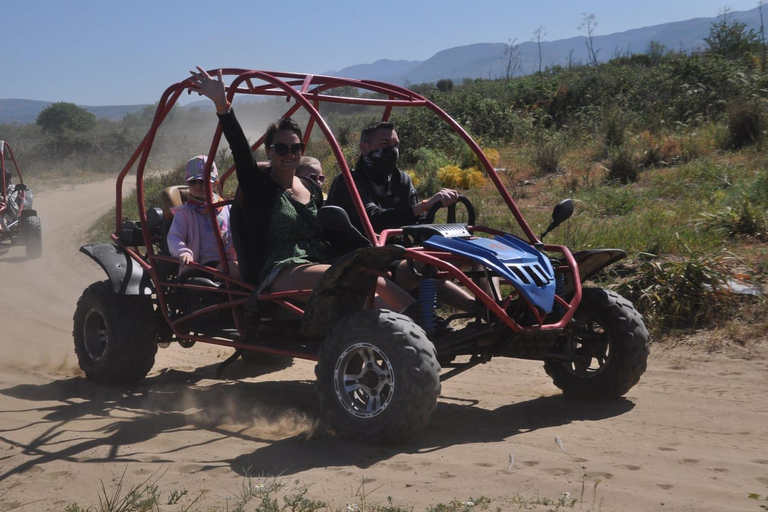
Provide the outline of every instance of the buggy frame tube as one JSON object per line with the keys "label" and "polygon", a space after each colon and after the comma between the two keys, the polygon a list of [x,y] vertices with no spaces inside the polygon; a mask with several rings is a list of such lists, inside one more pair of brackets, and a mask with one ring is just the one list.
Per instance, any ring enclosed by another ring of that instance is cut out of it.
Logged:
{"label": "buggy frame tube", "polygon": [[[236,68],[223,68],[208,71],[234,77],[226,88],[228,102],[238,94],[286,97],[286,101],[295,100],[284,115],[289,116],[302,108],[310,115],[303,141],[308,144],[313,127],[319,126],[334,155],[368,239],[375,246],[385,243],[389,233],[378,234],[374,231],[354,182],[349,166],[333,133],[318,111],[323,102],[385,107],[381,120],[388,120],[394,107],[426,107],[451,127],[475,153],[529,241],[542,250],[562,253],[567,263],[561,267],[572,275],[574,285],[574,293],[570,302],[556,296],[556,302],[565,308],[565,313],[560,320],[552,324],[544,324],[542,315],[532,306],[527,304],[542,324],[537,327],[523,327],[510,318],[498,304],[453,264],[442,261],[429,251],[408,249],[406,257],[435,267],[463,284],[500,319],[513,331],[560,329],[570,320],[581,299],[581,287],[578,268],[569,250],[563,246],[543,245],[528,224],[488,159],[478,145],[454,119],[432,102],[418,94],[402,87],[371,80],[357,80],[309,74],[252,70]],[[175,285],[160,279],[158,269],[147,261],[167,260],[178,261],[155,253],[147,222],[143,184],[144,170],[158,130],[184,90],[189,90],[192,83],[189,78],[167,88],[158,104],[150,129],[118,176],[116,190],[115,242],[123,246],[127,254],[148,271],[156,287],[157,298],[164,316],[176,335],[188,339],[238,347],[237,343],[194,336],[179,332],[170,320],[165,290]],[[137,201],[146,254],[142,255],[119,241],[122,215],[122,190],[124,178],[136,164]],[[231,308],[238,332],[243,332],[235,306],[241,304],[244,292],[233,289],[234,285],[252,291],[254,286],[238,279],[227,272],[223,273],[211,269],[210,273],[224,280],[226,289],[218,292],[228,294],[230,301],[217,305],[218,309]],[[228,204],[229,199],[212,204],[213,189],[210,179],[212,162],[221,141],[222,130],[220,122],[215,129],[204,172],[209,218],[215,221],[217,207]],[[388,99],[372,98],[356,98],[319,94],[325,90],[349,86],[384,95]],[[223,243],[218,235],[217,246],[225,270],[229,270]],[[273,294],[266,293],[259,296],[259,300],[272,300],[285,306],[290,304]],[[499,234],[504,232],[484,227],[470,227],[470,232],[476,230]],[[221,187],[235,170],[234,165],[222,174]],[[305,290],[282,292],[287,298],[304,295]],[[263,136],[251,147],[252,151],[263,144]],[[255,79],[266,83],[254,85]],[[293,306],[297,313],[302,310]]]}
{"label": "buggy frame tube", "polygon": [[[6,141],[0,140],[0,180],[2,180],[2,188],[0,188],[0,194],[2,194],[5,199],[0,205],[0,215],[4,214],[7,208],[7,200],[8,202],[7,191],[8,185],[6,179],[6,169],[5,152],[7,151],[13,164],[20,183],[24,183],[21,171],[11,147]],[[21,218],[21,214],[24,209],[24,201],[19,202],[18,218]],[[23,200],[26,196],[25,191],[21,190],[17,196]],[[1,225],[0,230],[2,230]]]}

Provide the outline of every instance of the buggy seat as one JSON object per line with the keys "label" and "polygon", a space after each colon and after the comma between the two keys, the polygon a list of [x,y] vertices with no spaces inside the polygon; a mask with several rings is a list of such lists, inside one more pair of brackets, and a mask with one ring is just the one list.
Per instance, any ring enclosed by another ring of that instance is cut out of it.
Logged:
{"label": "buggy seat", "polygon": [[[167,238],[172,222],[174,215],[172,209],[186,203],[189,197],[189,187],[186,185],[173,185],[165,188],[161,193],[161,205],[163,221],[163,235],[160,250],[161,254],[170,255],[168,247]],[[213,287],[219,287],[221,283],[213,280],[207,275],[197,270],[190,270],[179,276],[181,282]],[[177,274],[179,268],[178,264],[171,264],[170,269],[167,265],[165,269],[167,273]]]}
{"label": "buggy seat", "polygon": [[189,189],[187,185],[168,186],[161,192],[161,206],[163,214],[163,218],[168,221],[173,220],[173,215],[172,208],[180,206],[186,202],[189,196]]}

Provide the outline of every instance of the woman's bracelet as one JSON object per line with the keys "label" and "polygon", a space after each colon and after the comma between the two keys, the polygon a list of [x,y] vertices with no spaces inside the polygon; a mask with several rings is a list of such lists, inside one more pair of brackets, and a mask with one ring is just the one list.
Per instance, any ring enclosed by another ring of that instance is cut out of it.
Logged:
{"label": "woman's bracelet", "polygon": [[224,107],[218,107],[217,105],[216,109],[217,113],[224,114],[228,113],[231,108],[231,104],[228,100],[226,104]]}

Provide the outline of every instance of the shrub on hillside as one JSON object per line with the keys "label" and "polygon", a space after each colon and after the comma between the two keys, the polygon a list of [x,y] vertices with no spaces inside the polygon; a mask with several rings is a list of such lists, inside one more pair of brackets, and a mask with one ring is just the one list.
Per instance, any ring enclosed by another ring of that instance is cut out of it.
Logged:
{"label": "shrub on hillside", "polygon": [[766,215],[765,206],[752,201],[747,197],[742,197],[736,206],[727,206],[715,213],[704,212],[700,214],[701,220],[698,224],[701,228],[714,230],[723,236],[734,237],[741,235],[752,236],[764,236],[768,227],[768,215]]}
{"label": "shrub on hillside", "polygon": [[439,169],[449,163],[448,158],[443,154],[434,150],[426,148],[419,148],[414,152],[413,157],[415,161],[411,174],[418,193],[422,196],[427,197],[432,195],[438,191],[441,187],[438,175]]}
{"label": "shrub on hillside", "polygon": [[627,128],[627,117],[617,108],[611,108],[605,115],[602,126],[602,133],[604,142],[608,148],[617,148],[622,146],[625,141],[625,132]]}
{"label": "shrub on hillside", "polygon": [[562,149],[557,143],[546,141],[540,144],[536,144],[533,151],[533,164],[539,175],[544,175],[553,174],[561,170],[560,162]]}
{"label": "shrub on hillside", "polygon": [[631,150],[624,146],[610,152],[609,159],[605,164],[609,171],[607,178],[609,182],[618,182],[624,184],[635,182],[637,180],[639,172],[639,163],[631,151]]}
{"label": "shrub on hillside", "polygon": [[687,257],[674,260],[651,254],[642,253],[637,271],[630,279],[618,285],[617,291],[633,302],[641,313],[648,318],[649,322],[659,327],[688,328],[700,327],[722,323],[736,311],[737,303],[728,286],[729,272],[724,262],[733,256],[726,251],[722,250],[711,254],[689,252]]}
{"label": "shrub on hillside", "polygon": [[[476,154],[465,144],[460,150],[457,163],[458,166],[464,169],[472,167],[482,168],[483,166]],[[500,162],[500,154],[498,150],[493,148],[482,148],[480,149],[493,167],[498,167]]]}
{"label": "shrub on hillside", "polygon": [[474,167],[467,169],[463,169],[454,165],[448,165],[438,170],[437,177],[443,187],[455,189],[467,189],[479,186],[485,183],[486,179],[484,173]]}
{"label": "shrub on hillside", "polygon": [[759,143],[762,138],[765,127],[764,113],[760,107],[756,102],[740,99],[728,105],[727,110],[727,117],[728,139],[726,142],[726,147],[732,149],[738,149],[753,144]]}
{"label": "shrub on hillside", "polygon": [[763,210],[768,212],[768,170],[764,168],[759,171],[755,180],[748,191],[748,198],[761,206]]}

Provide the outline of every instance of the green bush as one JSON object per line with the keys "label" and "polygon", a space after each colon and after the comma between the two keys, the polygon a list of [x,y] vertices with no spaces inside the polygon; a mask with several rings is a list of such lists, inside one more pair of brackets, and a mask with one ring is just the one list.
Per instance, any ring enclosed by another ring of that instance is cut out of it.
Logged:
{"label": "green bush", "polygon": [[742,235],[755,236],[764,236],[768,225],[765,207],[754,202],[742,196],[735,206],[727,206],[715,213],[704,212],[700,214],[701,219],[699,225],[705,229],[712,229],[724,236],[733,237]]}
{"label": "green bush", "polygon": [[623,146],[609,151],[609,159],[605,164],[609,171],[607,176],[608,182],[617,182],[623,184],[633,183],[637,180],[640,168],[639,163],[629,148]]}
{"label": "green bush", "polygon": [[691,328],[720,324],[736,311],[736,299],[729,289],[729,271],[724,261],[733,256],[726,251],[722,250],[712,253],[690,252],[683,258],[673,259],[645,253],[641,254],[637,269],[632,278],[618,285],[617,291],[634,302],[639,311],[649,319],[650,323],[658,327]]}
{"label": "green bush", "polygon": [[441,188],[441,184],[438,178],[438,170],[451,162],[443,154],[429,148],[419,148],[414,152],[413,157],[415,161],[413,169],[417,177],[418,182],[416,186],[417,191],[421,197],[431,197]]}
{"label": "green bush", "polygon": [[727,117],[728,139],[726,142],[726,149],[739,149],[746,146],[759,143],[762,139],[765,127],[764,113],[760,107],[756,102],[739,99],[728,105],[727,110]]}
{"label": "green bush", "polygon": [[619,148],[623,146],[625,141],[625,133],[627,129],[627,118],[618,108],[612,108],[606,113],[602,128],[603,132],[603,139],[607,148]]}
{"label": "green bush", "polygon": [[561,169],[561,159],[562,147],[554,141],[542,141],[541,143],[534,146],[532,154],[533,165],[539,176],[543,176],[558,173]]}

